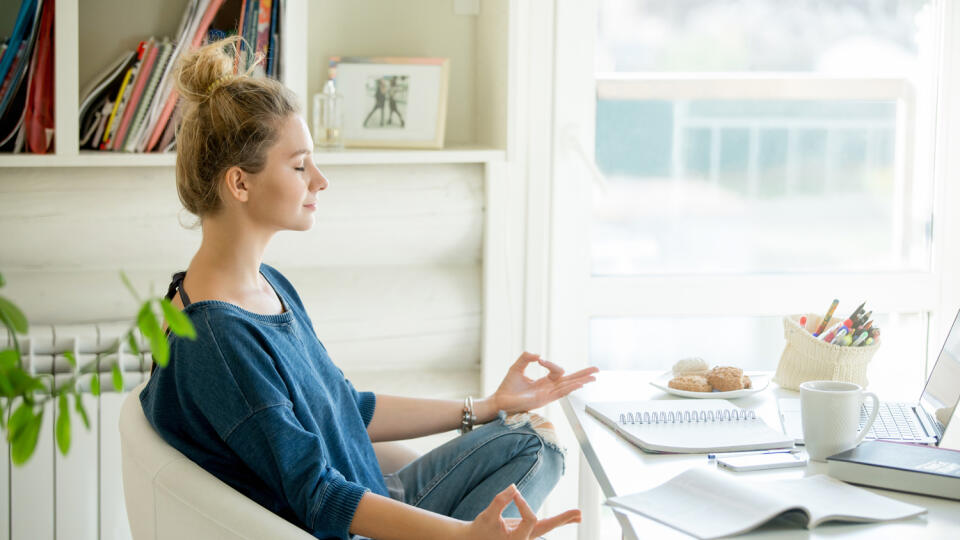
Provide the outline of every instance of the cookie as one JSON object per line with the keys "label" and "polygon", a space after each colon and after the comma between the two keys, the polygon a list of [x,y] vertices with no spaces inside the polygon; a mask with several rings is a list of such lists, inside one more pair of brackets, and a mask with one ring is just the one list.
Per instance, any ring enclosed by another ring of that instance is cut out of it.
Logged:
{"label": "cookie", "polygon": [[691,376],[695,375],[704,376],[708,373],[709,369],[707,363],[701,358],[694,357],[680,360],[673,365],[672,370],[675,377],[680,376]]}
{"label": "cookie", "polygon": [[711,392],[712,388],[705,377],[701,376],[676,376],[668,382],[668,387],[680,390],[698,392]]}
{"label": "cookie", "polygon": [[744,385],[744,389],[748,389],[752,388],[752,382],[748,376],[743,374],[742,378]]}
{"label": "cookie", "polygon": [[744,378],[742,369],[730,366],[719,366],[713,368],[707,375],[706,379],[713,388],[719,391],[729,391],[744,389]]}

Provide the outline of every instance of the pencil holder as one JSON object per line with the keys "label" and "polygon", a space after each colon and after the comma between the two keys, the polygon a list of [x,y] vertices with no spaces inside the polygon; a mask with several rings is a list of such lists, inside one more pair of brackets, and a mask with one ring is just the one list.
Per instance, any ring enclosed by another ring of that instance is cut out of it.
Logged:
{"label": "pencil holder", "polygon": [[[773,381],[785,389],[798,390],[801,383],[812,380],[828,380],[852,382],[865,388],[868,384],[867,373],[867,365],[881,344],[877,343],[866,346],[843,346],[827,343],[816,338],[811,334],[822,318],[816,314],[807,314],[807,329],[800,325],[800,315],[785,316],[783,321],[786,344],[776,371]],[[826,326],[828,328],[841,320],[833,317]]]}

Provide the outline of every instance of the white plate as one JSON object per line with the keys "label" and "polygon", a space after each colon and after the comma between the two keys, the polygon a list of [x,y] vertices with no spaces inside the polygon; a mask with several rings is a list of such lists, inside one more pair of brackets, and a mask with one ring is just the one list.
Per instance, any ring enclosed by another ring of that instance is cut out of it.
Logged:
{"label": "white plate", "polygon": [[668,393],[681,397],[705,399],[724,399],[737,398],[753,394],[764,390],[769,384],[771,376],[766,374],[755,374],[747,373],[751,380],[752,387],[748,389],[720,392],[721,391],[705,392],[700,392],[680,390],[669,387],[668,383],[674,376],[672,371],[663,374],[650,382],[651,385]]}

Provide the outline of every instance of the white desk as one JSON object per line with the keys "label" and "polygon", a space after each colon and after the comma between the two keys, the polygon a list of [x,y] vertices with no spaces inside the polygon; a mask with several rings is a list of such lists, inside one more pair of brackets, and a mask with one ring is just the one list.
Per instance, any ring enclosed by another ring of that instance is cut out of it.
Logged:
{"label": "white desk", "polygon": [[[602,371],[597,376],[597,381],[570,395],[561,402],[565,414],[572,427],[585,458],[605,497],[623,495],[652,488],[693,466],[707,463],[705,454],[683,454],[661,455],[644,453],[585,412],[584,403],[591,401],[606,401],[656,399],[681,399],[665,393],[648,384],[658,372],[616,371]],[[845,538],[896,538],[935,539],[960,538],[960,502],[871,488],[875,493],[927,508],[929,512],[922,516],[899,521],[876,524],[858,524],[831,522],[810,530],[796,527],[766,525],[745,536],[752,538],[829,538],[841,535]],[[626,539],[690,538],[686,534],[639,515],[615,512]],[[767,389],[747,397],[731,400],[737,406],[755,409],[769,425],[778,429],[780,425],[776,401],[777,397],[799,397],[798,393],[781,389],[772,382]],[[826,472],[826,464],[813,462],[804,469],[800,468],[736,473],[725,473],[758,478],[796,478]]]}

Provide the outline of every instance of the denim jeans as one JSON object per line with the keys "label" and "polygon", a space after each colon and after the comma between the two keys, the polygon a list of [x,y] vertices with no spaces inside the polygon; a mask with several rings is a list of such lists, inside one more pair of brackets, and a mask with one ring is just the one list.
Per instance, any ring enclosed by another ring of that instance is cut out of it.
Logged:
{"label": "denim jeans", "polygon": [[[511,484],[515,484],[533,510],[537,511],[565,470],[564,453],[558,446],[552,429],[539,426],[544,420],[533,414],[508,415],[501,410],[498,418],[448,442],[424,455],[393,474],[385,475],[384,479],[392,498],[423,509],[470,522],[490,504],[495,496]],[[511,502],[502,515],[506,517],[521,517],[515,504]]]}

